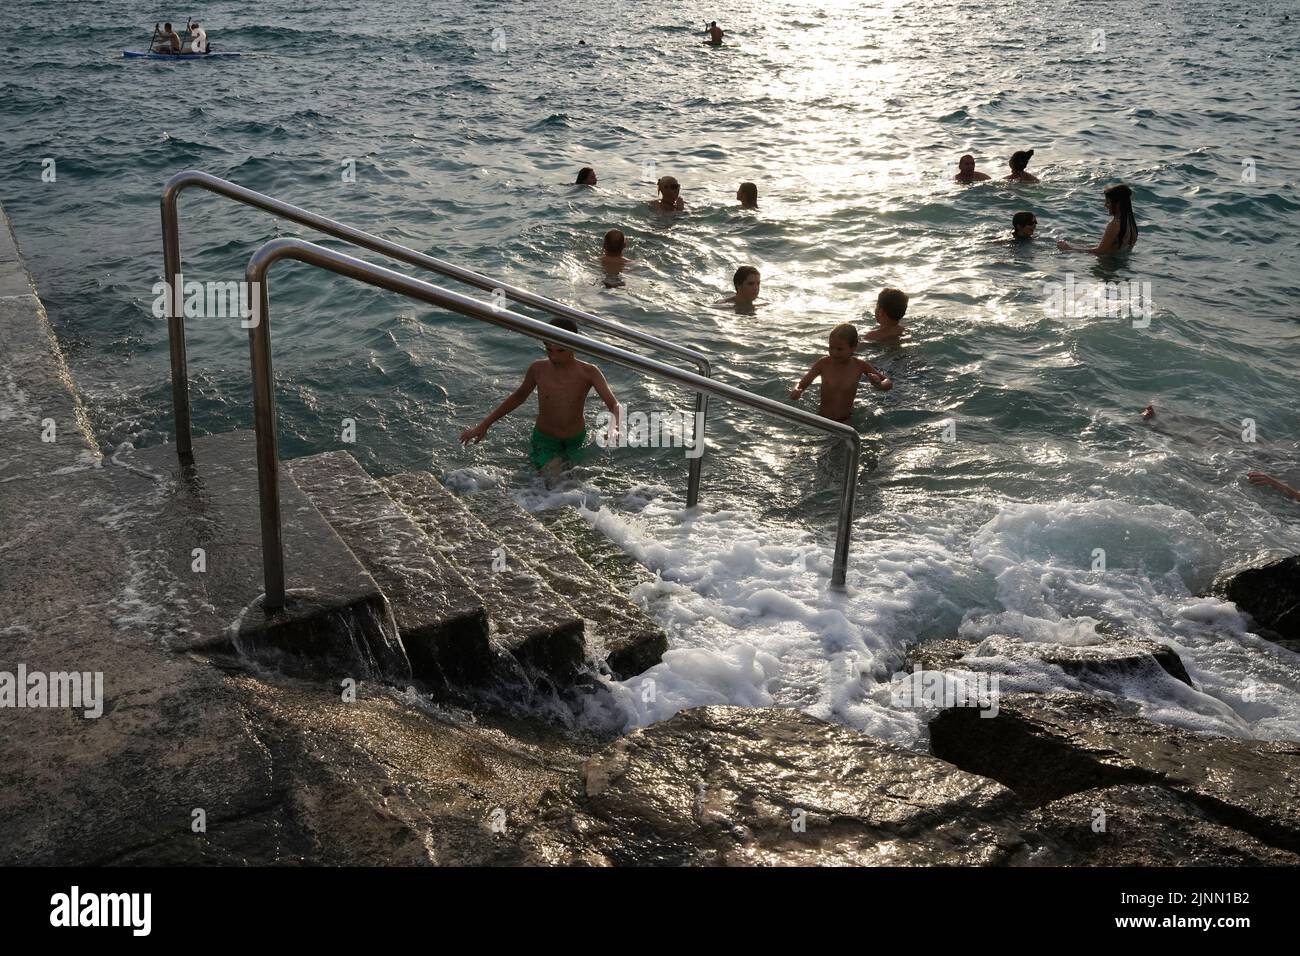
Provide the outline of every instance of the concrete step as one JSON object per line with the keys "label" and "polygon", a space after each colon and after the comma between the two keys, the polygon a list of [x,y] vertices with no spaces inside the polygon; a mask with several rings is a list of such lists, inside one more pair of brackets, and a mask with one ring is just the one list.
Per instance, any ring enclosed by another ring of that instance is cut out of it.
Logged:
{"label": "concrete step", "polygon": [[142,484],[146,490],[120,494],[110,522],[131,545],[131,592],[123,598],[124,619],[145,628],[176,650],[234,651],[292,674],[331,679],[380,679],[400,683],[410,678],[410,665],[399,640],[392,615],[377,583],[282,467],[280,489],[287,600],[284,610],[268,613],[262,609],[263,577],[255,438],[252,432],[239,431],[195,438],[193,464],[181,465],[171,444],[115,455],[109,473]]}
{"label": "concrete step", "polygon": [[461,500],[498,538],[509,551],[518,555],[538,572],[554,590],[570,601],[587,620],[588,656],[606,661],[615,678],[624,679],[640,673],[659,662],[667,648],[667,634],[623,594],[616,592],[602,575],[501,490],[489,489],[464,496]]}
{"label": "concrete step", "polygon": [[362,468],[348,452],[336,451],[288,461],[283,467],[371,574],[390,604],[414,676],[447,687],[483,684],[491,673],[493,661],[488,635],[488,615],[478,595],[414,522]]}
{"label": "concrete step", "polygon": [[596,570],[616,591],[626,594],[638,585],[655,581],[657,576],[584,518],[576,507],[556,507],[533,512],[533,516]]}
{"label": "concrete step", "polygon": [[409,515],[431,541],[462,574],[481,599],[488,612],[491,645],[523,663],[539,669],[567,684],[585,659],[583,618],[534,571],[514,553],[501,551],[501,536],[478,520],[428,472],[413,472],[379,480],[385,492]]}

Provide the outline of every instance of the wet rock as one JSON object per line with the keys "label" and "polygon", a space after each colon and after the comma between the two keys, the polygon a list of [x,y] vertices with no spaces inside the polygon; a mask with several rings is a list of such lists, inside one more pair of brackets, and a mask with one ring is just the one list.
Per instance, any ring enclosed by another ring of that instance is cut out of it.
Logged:
{"label": "wet rock", "polygon": [[1236,569],[1221,576],[1213,585],[1212,593],[1235,604],[1267,632],[1262,635],[1273,639],[1292,650],[1300,652],[1300,554]]}
{"label": "wet rock", "polygon": [[1053,846],[1063,862],[1072,865],[1109,866],[1179,866],[1300,865],[1300,856],[1268,845],[1247,834],[1213,821],[1196,803],[1185,796],[1156,785],[1127,786],[1090,790],[1066,796],[1030,811],[1021,822],[1044,844]]}
{"label": "wet rock", "polygon": [[1161,671],[1190,686],[1194,686],[1177,651],[1153,640],[1134,637],[1113,638],[1097,644],[1073,645],[1043,642],[1027,642],[995,634],[978,643],[956,639],[927,642],[912,649],[906,659],[905,669],[910,672],[919,664],[921,670],[962,669],[962,658],[1004,657],[1016,661],[1034,660],[1060,667],[1065,673],[1082,680],[1093,678],[1107,679],[1122,676],[1156,676]]}
{"label": "wet rock", "polygon": [[1050,849],[1038,849],[1016,820],[1025,807],[1001,784],[957,770],[938,760],[820,720],[792,709],[719,707],[694,708],[622,738],[585,764],[581,786],[559,794],[542,810],[525,841],[534,862],[606,864],[725,865],[925,865],[1053,861]]}
{"label": "wet rock", "polygon": [[1030,801],[1043,803],[1096,787],[1158,785],[1186,796],[1214,822],[1245,832],[1270,845],[1294,852],[1300,851],[1300,743],[1208,737],[1153,723],[1136,715],[1137,707],[1074,693],[1042,695],[1018,694],[1001,697],[997,714],[989,718],[970,708],[949,708],[929,724],[931,753],[965,770],[996,779]]}

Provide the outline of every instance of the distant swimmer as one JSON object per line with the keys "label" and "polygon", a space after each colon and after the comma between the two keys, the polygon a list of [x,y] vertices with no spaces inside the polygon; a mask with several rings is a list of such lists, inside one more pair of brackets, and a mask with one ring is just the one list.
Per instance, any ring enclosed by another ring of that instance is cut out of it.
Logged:
{"label": "distant swimmer", "polygon": [[607,286],[621,285],[621,271],[632,262],[624,257],[626,239],[621,230],[611,229],[604,235],[600,263],[605,273]]}
{"label": "distant swimmer", "polygon": [[964,154],[959,161],[959,172],[954,178],[956,182],[968,183],[989,180],[991,177],[983,173],[977,172],[975,168],[975,158],[970,154]]}
{"label": "distant swimmer", "polygon": [[1098,255],[1108,255],[1127,251],[1133,247],[1137,239],[1138,229],[1132,205],[1132,190],[1126,185],[1115,183],[1104,190],[1106,208],[1112,217],[1100,241],[1093,247],[1078,246],[1061,239],[1056,245],[1061,251],[1086,252]]}
{"label": "distant swimmer", "polygon": [[661,176],[657,182],[657,191],[659,198],[650,202],[650,206],[657,211],[664,212],[682,211],[686,208],[680,195],[681,189],[679,182],[673,176]]}
{"label": "distant swimmer", "polygon": [[853,353],[858,344],[858,334],[854,325],[846,323],[836,326],[830,333],[828,355],[817,361],[790,393],[790,399],[799,400],[807,388],[817,379],[821,379],[819,415],[839,422],[848,423],[851,418],[858,386],[862,378],[866,377],[878,390],[892,389],[892,381],[868,362],[855,357]]}
{"label": "distant swimmer", "polygon": [[[561,465],[573,465],[581,460],[587,436],[584,408],[588,393],[594,388],[614,417],[611,428],[619,428],[620,406],[600,370],[594,365],[577,360],[572,350],[551,342],[544,342],[547,358],[531,364],[521,385],[477,425],[461,432],[461,444],[480,443],[491,425],[523,404],[534,390],[538,390],[538,412],[531,440],[529,460],[537,470],[552,473]],[[550,325],[575,333],[579,330],[572,320],[557,317]]]}
{"label": "distant swimmer", "polygon": [[716,21],[712,21],[708,25],[705,32],[709,34],[709,39],[703,42],[710,45],[717,46],[723,45],[723,41],[724,31],[717,25]]}
{"label": "distant swimmer", "polygon": [[742,182],[739,187],[735,198],[741,203],[742,208],[753,209],[758,208],[758,191],[755,183],[751,182]]}
{"label": "distant swimmer", "polygon": [[751,311],[756,303],[760,290],[761,279],[759,271],[755,266],[741,266],[736,271],[733,277],[734,294],[719,301],[716,305],[735,305],[738,311],[745,310]]}
{"label": "distant swimmer", "polygon": [[1025,151],[1018,151],[1012,154],[1009,161],[1011,172],[1005,180],[1035,184],[1041,181],[1035,176],[1027,172],[1027,166],[1034,153],[1033,149]]}
{"label": "distant swimmer", "polygon": [[1272,488],[1295,500],[1300,501],[1300,491],[1286,484],[1279,479],[1263,472],[1254,471],[1247,473],[1247,477],[1252,484]]}
{"label": "distant swimmer", "polygon": [[583,167],[578,173],[575,182],[576,185],[580,185],[593,186],[597,185],[597,178],[595,170],[591,167]]}
{"label": "distant swimmer", "polygon": [[1036,218],[1032,212],[1022,211],[1015,213],[1012,220],[1013,236],[1014,241],[1025,241],[1033,238],[1037,223]]}
{"label": "distant swimmer", "polygon": [[878,327],[865,335],[862,340],[874,342],[894,339],[900,336],[904,330],[901,321],[905,315],[909,304],[909,296],[901,290],[894,288],[885,288],[879,293],[875,310],[875,316]]}

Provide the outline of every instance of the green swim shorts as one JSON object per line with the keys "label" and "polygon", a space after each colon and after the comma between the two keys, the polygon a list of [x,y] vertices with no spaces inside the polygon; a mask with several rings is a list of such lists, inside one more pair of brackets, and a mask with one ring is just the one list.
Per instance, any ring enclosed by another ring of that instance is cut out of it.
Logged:
{"label": "green swim shorts", "polygon": [[539,471],[556,457],[562,457],[568,465],[576,464],[581,460],[583,447],[588,434],[585,428],[580,434],[566,439],[558,438],[547,434],[534,427],[531,438],[531,445],[529,457],[532,464]]}

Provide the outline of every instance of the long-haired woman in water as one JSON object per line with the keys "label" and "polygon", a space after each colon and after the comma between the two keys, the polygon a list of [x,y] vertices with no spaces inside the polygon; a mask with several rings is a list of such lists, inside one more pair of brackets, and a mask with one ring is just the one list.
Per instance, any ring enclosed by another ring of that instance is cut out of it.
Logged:
{"label": "long-haired woman in water", "polygon": [[1128,251],[1137,241],[1138,229],[1132,203],[1132,190],[1125,184],[1114,184],[1104,190],[1105,204],[1112,217],[1100,241],[1093,247],[1074,245],[1064,240],[1058,241],[1057,246],[1061,251],[1086,252],[1102,256]]}

